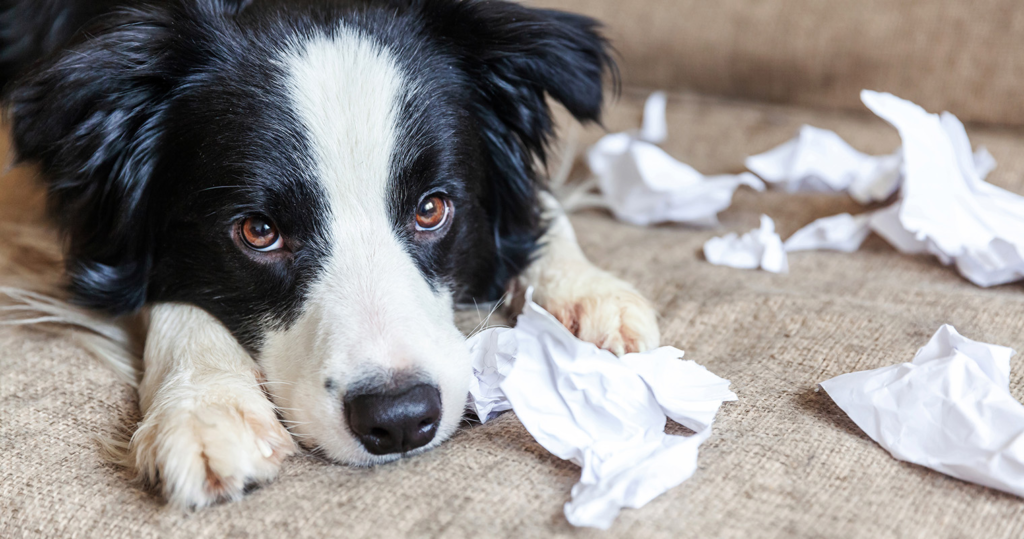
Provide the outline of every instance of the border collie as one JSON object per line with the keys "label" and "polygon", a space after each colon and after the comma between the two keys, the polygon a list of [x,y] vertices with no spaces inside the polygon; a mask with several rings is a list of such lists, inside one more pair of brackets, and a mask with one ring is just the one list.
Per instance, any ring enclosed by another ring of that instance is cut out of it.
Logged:
{"label": "border collie", "polygon": [[583,122],[599,120],[604,80],[615,68],[595,20],[499,0],[10,0],[0,18],[0,81],[18,160],[37,164],[48,188],[51,209],[66,238],[67,279],[74,303],[113,315],[143,312],[148,323],[139,391],[143,418],[129,445],[130,465],[180,507],[199,507],[241,497],[247,485],[270,481],[298,443],[336,462],[370,466],[431,449],[453,434],[463,415],[471,369],[463,337],[454,325],[454,305],[535,289],[534,298],[580,337],[619,354],[655,347],[660,337],[653,308],[632,286],[590,265],[577,245],[570,223],[544,185],[541,169],[552,128],[549,96]]}

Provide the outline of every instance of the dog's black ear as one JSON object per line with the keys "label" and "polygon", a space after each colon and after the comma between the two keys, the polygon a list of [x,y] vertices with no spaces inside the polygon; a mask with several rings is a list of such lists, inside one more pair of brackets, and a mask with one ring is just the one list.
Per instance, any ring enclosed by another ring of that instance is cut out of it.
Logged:
{"label": "dog's black ear", "polygon": [[428,27],[441,42],[451,47],[469,73],[478,83],[478,90],[487,105],[528,148],[543,157],[544,146],[551,131],[550,114],[545,99],[545,93],[561,103],[578,119],[585,122],[599,120],[603,102],[604,76],[609,73],[616,79],[617,72],[609,51],[609,45],[599,32],[600,23],[588,17],[564,12],[528,8],[518,4],[501,0],[410,0],[421,9]]}
{"label": "dog's black ear", "polygon": [[66,236],[70,283],[74,299],[84,305],[117,313],[132,311],[144,303],[150,260],[145,213],[147,185],[155,162],[161,123],[174,74],[167,55],[173,35],[171,14],[155,9],[135,9],[108,16],[87,31],[88,36],[38,64],[16,83],[6,98],[17,159],[38,163],[48,184],[51,207]]}
{"label": "dog's black ear", "polygon": [[545,162],[546,146],[552,133],[551,113],[546,100],[547,95],[561,103],[581,122],[599,121],[603,102],[605,77],[610,74],[617,85],[617,73],[608,42],[600,33],[600,24],[591,18],[563,12],[528,8],[515,3],[498,0],[409,0],[419,8],[432,36],[455,55],[475,86],[474,113],[493,164],[490,171],[493,188],[489,198],[504,275],[497,279],[515,275],[527,262],[540,230],[536,194],[540,187],[534,165],[535,159]]}
{"label": "dog's black ear", "polygon": [[[150,180],[159,156],[160,141],[172,90],[188,72],[188,47],[202,47],[203,36],[224,31],[217,24],[242,11],[252,0],[178,0],[96,13],[98,7],[89,12],[90,21],[76,37],[66,36],[50,50],[33,51],[41,59],[25,58],[35,65],[12,84],[5,98],[18,160],[38,163],[49,188],[49,202],[67,240],[67,267],[73,299],[83,305],[116,313],[127,313],[144,305],[152,259],[151,230],[146,220]],[[83,3],[77,0],[47,0],[66,7],[68,16],[83,24],[88,15],[74,11]],[[113,4],[112,0],[96,0],[98,6]],[[36,0],[15,0],[21,4]]]}

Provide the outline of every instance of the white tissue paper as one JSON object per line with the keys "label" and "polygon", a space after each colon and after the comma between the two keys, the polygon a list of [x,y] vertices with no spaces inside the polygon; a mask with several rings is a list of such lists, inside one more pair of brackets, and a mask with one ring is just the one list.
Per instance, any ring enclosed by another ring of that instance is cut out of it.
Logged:
{"label": "white tissue paper", "polygon": [[705,176],[690,166],[673,158],[655,144],[663,141],[667,135],[665,115],[665,95],[659,92],[652,95],[646,103],[642,130],[607,134],[589,150],[587,156],[589,166],[596,179],[604,201],[615,217],[623,221],[642,226],[664,222],[675,222],[706,226],[717,224],[717,214],[730,205],[734,191],[742,184],[760,191],[764,189],[764,183],[752,174]]}
{"label": "white tissue paper", "polygon": [[[1024,279],[1024,197],[985,182],[984,178],[995,168],[995,160],[984,147],[973,153],[963,124],[953,114],[931,115],[917,105],[889,94],[864,91],[861,98],[869,108],[899,130],[903,143],[902,158],[902,181],[897,202],[883,209],[853,217],[846,214],[821,219],[796,232],[786,243],[786,251],[818,249],[856,250],[870,232],[874,231],[903,253],[912,254],[930,253],[946,264],[954,264],[963,276],[978,286],[987,287]],[[837,162],[843,162],[850,154],[836,145]],[[821,162],[828,162],[827,155],[817,155]]]}
{"label": "white tissue paper", "polygon": [[[788,192],[846,192],[862,205],[886,200],[899,189],[902,179],[903,156],[901,148],[891,155],[875,156],[868,155],[854,149],[834,132],[804,124],[796,138],[764,153],[746,158],[746,167],[770,184],[779,186]],[[971,156],[977,176],[983,180],[996,166],[995,160],[985,147],[981,147]]]}
{"label": "white tissue paper", "polygon": [[467,342],[473,362],[473,376],[470,380],[470,405],[482,422],[492,419],[504,411],[510,410],[511,406],[500,386],[512,368],[518,351],[518,342],[514,328],[490,328],[471,337]]}
{"label": "white tissue paper", "polygon": [[703,249],[705,257],[709,263],[744,269],[755,269],[760,268],[773,273],[788,273],[788,262],[783,242],[775,230],[774,221],[766,215],[761,215],[761,227],[751,231],[740,237],[735,233],[713,238],[704,243]]}
{"label": "white tissue paper", "polygon": [[[498,411],[511,408],[528,431],[548,452],[582,466],[581,480],[571,489],[571,500],[565,504],[564,513],[570,524],[607,529],[623,507],[638,508],[689,478],[696,471],[699,446],[711,435],[711,424],[723,401],[737,400],[726,381],[693,362],[679,359],[684,352],[671,347],[620,357],[576,338],[556,319],[528,298],[515,328],[495,328],[482,331],[467,341],[473,357],[474,373],[469,405],[485,423]],[[666,416],[695,431],[690,437],[665,434]]]}
{"label": "white tissue paper", "polygon": [[853,216],[847,213],[836,215],[819,219],[799,230],[789,237],[784,244],[785,251],[790,252],[806,250],[833,250],[845,252],[853,252],[858,250],[871,231],[871,214],[864,214]]}
{"label": "white tissue paper", "polygon": [[864,204],[889,198],[898,189],[902,159],[900,152],[884,156],[871,156],[855,150],[834,132],[827,130],[804,125],[796,138],[762,154],[746,158],[746,167],[771,184],[779,186],[790,192],[804,191],[817,192],[848,192],[855,199]]}
{"label": "white tissue paper", "polygon": [[951,114],[937,115],[928,113],[917,105],[889,94],[863,91],[862,98],[867,107],[898,129],[903,140],[904,164],[904,180],[894,220],[891,214],[872,222],[872,228],[886,239],[900,238],[892,244],[906,253],[929,252],[947,264],[954,263],[961,274],[977,285],[985,287],[1012,282],[1024,278],[1024,197],[985,182],[978,170],[991,170],[992,156],[973,156],[964,126]]}
{"label": "white tissue paper", "polygon": [[1024,497],[1024,405],[1014,399],[1009,390],[1010,359],[1014,351],[1006,347],[976,342],[963,337],[951,326],[945,324],[915,356],[912,362],[839,376],[819,384],[841,409],[868,435],[896,458],[928,467],[948,475]]}
{"label": "white tissue paper", "polygon": [[651,94],[645,102],[644,111],[642,121],[641,129],[638,135],[639,139],[652,143],[657,144],[664,142],[667,138],[668,133],[667,128],[667,97],[666,93],[658,91]]}

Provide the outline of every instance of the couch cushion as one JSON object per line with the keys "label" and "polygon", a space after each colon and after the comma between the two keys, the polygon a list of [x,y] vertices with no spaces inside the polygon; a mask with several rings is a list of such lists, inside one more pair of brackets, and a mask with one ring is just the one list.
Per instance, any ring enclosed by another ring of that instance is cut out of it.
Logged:
{"label": "couch cushion", "polygon": [[1024,125],[1024,102],[1020,90],[1024,75],[1024,13],[1019,0],[987,0],[975,3],[956,0],[893,1],[889,0],[526,0],[529,4],[586,13],[603,21],[622,58],[621,67],[626,83],[650,88],[687,89],[709,94],[824,107],[859,108],[858,92],[865,88],[892,92],[932,110],[951,110],[964,120]]}
{"label": "couch cushion", "polygon": [[[606,537],[1024,537],[1024,501],[896,460],[870,440],[814,385],[835,375],[907,361],[941,324],[950,323],[972,339],[1024,349],[1024,291],[1020,284],[980,290],[931,258],[900,255],[875,237],[858,253],[809,252],[791,255],[789,275],[715,267],[702,260],[700,246],[710,236],[754,227],[761,212],[775,217],[784,236],[814,218],[861,208],[844,196],[761,194],[743,190],[723,217],[723,229],[705,230],[676,226],[641,228],[619,224],[602,212],[573,217],[583,249],[600,265],[633,282],[657,304],[665,341],[732,382],[740,401],[724,404],[693,478],[639,510],[625,510]],[[104,462],[94,436],[129,427],[138,419],[134,393],[72,341],[68,333],[0,328],[0,537],[321,537],[540,537],[577,535],[561,514],[580,469],[551,455],[536,443],[509,412],[488,425],[467,426],[439,449],[412,459],[370,469],[353,469],[301,455],[287,461],[278,480],[239,501],[184,516],[130,481],[129,473]],[[836,130],[856,147],[871,152],[889,152],[899,142],[892,129],[871,117],[674,95],[669,104],[669,151],[707,172],[738,171],[745,156],[789,139],[803,121]],[[1024,135],[1008,131],[970,129],[974,142],[987,144],[1001,164],[992,180],[1024,193]],[[638,123],[643,95],[627,95],[609,112],[608,125],[614,130]],[[1024,367],[1014,360],[1011,387],[1016,398],[1024,398]],[[582,138],[594,141],[601,131],[590,128]],[[466,312],[461,317],[472,327],[477,316]]]}

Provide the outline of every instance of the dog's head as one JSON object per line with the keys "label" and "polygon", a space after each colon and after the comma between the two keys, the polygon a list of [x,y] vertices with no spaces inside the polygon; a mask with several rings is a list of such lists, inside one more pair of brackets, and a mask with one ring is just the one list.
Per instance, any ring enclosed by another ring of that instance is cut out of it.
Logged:
{"label": "dog's head", "polygon": [[552,129],[546,95],[555,98],[580,120],[596,120],[602,103],[602,77],[611,65],[604,41],[588,18],[489,0],[410,0],[360,3],[358,8],[325,0],[306,6],[214,0],[177,0],[161,7],[135,7],[108,15],[65,50],[44,61],[12,88],[9,105],[19,157],[39,162],[51,185],[51,201],[67,235],[70,285],[78,302],[115,313],[132,312],[148,302],[185,302],[200,306],[218,318],[252,354],[265,375],[269,392],[301,442],[340,462],[371,464],[439,443],[453,432],[462,415],[471,371],[463,339],[453,323],[454,301],[497,298],[508,279],[527,264],[542,228],[535,199],[538,187],[536,167]]}

